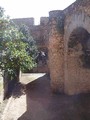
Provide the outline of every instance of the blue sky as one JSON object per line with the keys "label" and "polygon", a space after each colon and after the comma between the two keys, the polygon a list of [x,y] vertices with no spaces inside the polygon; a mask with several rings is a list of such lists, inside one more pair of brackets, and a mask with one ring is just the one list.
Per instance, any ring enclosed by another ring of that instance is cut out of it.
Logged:
{"label": "blue sky", "polygon": [[39,19],[42,15],[42,17],[48,16],[48,12],[52,10],[61,10],[65,8],[75,1],[76,0],[0,0],[0,5],[6,10],[6,14],[10,16],[10,18],[19,18],[30,17],[34,17],[35,19],[35,23],[37,24],[39,23]]}

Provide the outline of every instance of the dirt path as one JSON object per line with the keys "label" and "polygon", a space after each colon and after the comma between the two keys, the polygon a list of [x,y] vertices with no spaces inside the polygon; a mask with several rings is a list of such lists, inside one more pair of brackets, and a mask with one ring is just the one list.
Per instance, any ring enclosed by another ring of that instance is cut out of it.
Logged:
{"label": "dirt path", "polygon": [[[50,82],[49,77],[45,75],[40,78],[37,78],[37,80],[31,82],[26,85],[26,94],[22,95],[23,94],[18,94],[17,96],[13,98],[9,108],[8,109],[3,120],[90,120],[90,94],[84,94],[72,96],[68,96],[63,94],[52,94],[50,87]],[[17,88],[16,91],[18,91]],[[15,94],[16,96],[16,93]]]}

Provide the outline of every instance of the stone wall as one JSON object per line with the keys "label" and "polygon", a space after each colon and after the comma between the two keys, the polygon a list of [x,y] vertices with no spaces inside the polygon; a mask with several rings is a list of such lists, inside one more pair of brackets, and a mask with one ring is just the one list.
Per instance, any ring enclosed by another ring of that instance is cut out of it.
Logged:
{"label": "stone wall", "polygon": [[[77,28],[81,27],[87,31],[89,34],[90,32],[90,1],[88,0],[77,0],[77,1],[61,12],[62,11],[52,11],[50,15],[49,16],[50,22],[49,20],[50,25],[49,40],[49,59],[51,82],[51,86],[53,90],[54,91],[58,91],[62,93],[63,92],[70,95],[85,92],[90,92],[90,69],[83,67],[83,65],[80,66],[82,63],[80,59],[81,54],[82,56],[82,51],[81,44],[76,47],[76,51],[77,51],[76,53],[73,47],[72,50],[73,52],[70,53],[70,50],[68,46],[70,34],[73,33],[71,32]],[[83,35],[83,31],[79,36],[79,39]],[[53,17],[50,19],[51,15]],[[76,35],[76,39],[77,41],[77,37]],[[58,30],[59,27],[59,32]],[[63,15],[64,13],[64,17]],[[59,21],[59,25],[58,23]],[[58,25],[58,29],[57,27]],[[74,34],[76,34],[75,32]],[[60,47],[61,46],[63,47]]]}
{"label": "stone wall", "polygon": [[45,53],[46,53],[47,56],[46,57],[45,63],[47,64],[43,64],[42,61],[39,62],[38,67],[33,69],[33,72],[42,72],[49,73],[48,60],[48,38],[49,32],[48,21],[49,21],[48,17],[42,17],[40,20],[40,25],[35,26],[31,27],[30,32],[36,42],[39,52],[42,51]]}
{"label": "stone wall", "polygon": [[[49,22],[50,27],[49,40],[49,63],[50,73],[51,81],[51,85],[53,92],[60,92],[58,91],[63,92],[64,90],[64,80],[63,82],[64,78],[62,77],[64,77],[63,72],[64,74],[63,68],[64,70],[63,58],[64,50],[63,46],[64,47],[63,35],[63,31],[62,27],[59,27],[58,29],[58,18],[61,25],[59,26],[62,26],[63,22],[63,20],[62,22],[64,16],[62,12],[63,11],[51,11],[49,14],[50,21]],[[57,17],[60,16],[59,18]]]}
{"label": "stone wall", "polygon": [[[32,25],[32,27],[30,27],[30,32],[33,37],[36,41],[37,42],[38,50],[40,50],[48,53],[48,62],[47,60],[49,70],[51,79],[51,87],[53,92],[57,92],[69,94],[69,95],[76,94],[84,92],[90,92],[90,68],[87,68],[83,67],[83,64],[85,63],[82,62],[80,57],[85,53],[85,51],[83,51],[83,48],[85,48],[81,42],[82,41],[86,42],[85,45],[89,46],[88,43],[90,43],[89,39],[82,39],[82,35],[84,35],[83,30],[90,34],[90,0],[76,0],[76,2],[75,2],[68,7],[62,11],[60,10],[50,11],[49,13],[49,17],[42,17],[40,21],[40,25],[36,26]],[[76,43],[76,46],[72,48],[70,48],[69,44],[70,40],[71,40],[73,44],[75,40],[76,42],[78,38],[79,41]],[[74,32],[75,30],[77,31],[80,29],[78,28],[82,28],[83,29],[80,34],[78,32]],[[42,69],[39,69],[42,71],[45,67],[42,63]],[[73,38],[71,39],[74,35],[74,40]],[[86,49],[86,54],[87,56],[87,51]],[[86,57],[85,54],[84,57]],[[72,35],[73,32],[73,36]]]}
{"label": "stone wall", "polygon": [[20,25],[24,24],[29,27],[33,26],[34,24],[34,18],[19,18],[15,19],[12,19],[13,22],[17,24],[16,25],[20,26]]}
{"label": "stone wall", "polygon": [[19,26],[23,24],[24,24],[29,27],[30,33],[36,42],[38,47],[38,49],[39,49],[43,50],[44,48],[44,50],[48,48],[47,47],[48,42],[47,44],[48,40],[48,26],[49,18],[47,17],[41,17],[40,20],[40,25],[34,25],[34,18],[22,18],[12,19],[12,20],[15,24]]}
{"label": "stone wall", "polygon": [[48,20],[50,20],[46,17],[47,18],[41,18],[40,23],[40,25],[37,25],[30,28],[30,32],[37,44],[38,49],[46,52],[48,48],[48,35],[49,31],[48,33],[49,28],[48,25]]}
{"label": "stone wall", "polygon": [[[90,14],[89,12],[90,10],[90,1],[86,0],[86,1],[77,0],[77,1],[73,6],[72,12],[71,13],[67,13],[67,17],[66,15],[64,30],[65,30],[64,36],[64,40],[65,46],[64,45],[65,53],[65,59],[64,57],[65,61],[65,70],[64,68],[65,74],[64,73],[65,79],[65,93],[70,94],[75,94],[83,92],[89,92],[90,90],[90,69],[83,67],[83,64],[80,58],[80,55],[81,57],[83,53],[82,49],[83,51],[81,44],[76,45],[76,47],[71,49],[69,48],[68,44],[70,40],[70,36],[75,29],[77,29],[77,31],[80,27],[85,30],[89,33],[90,33],[90,16],[89,18]],[[81,38],[83,34],[83,31],[79,36],[80,37],[79,39],[81,39]],[[76,40],[77,38],[78,40],[77,34],[80,34],[78,33],[74,33],[75,36],[76,34]],[[75,50],[76,49],[78,50]]]}
{"label": "stone wall", "polygon": [[[42,51],[46,53],[47,55],[48,53],[48,39],[49,29],[48,25],[49,19],[48,17],[41,17],[40,21],[40,25],[34,25],[34,18],[24,18],[12,19],[12,20],[15,24],[19,26],[23,24],[24,24],[29,27],[30,33],[34,40],[36,41],[37,47],[40,53],[40,51]],[[46,62],[45,63],[47,64],[44,65],[41,60],[40,62],[41,63],[37,65],[38,67],[33,69],[33,70],[30,71],[33,72],[42,72],[49,73],[48,67],[47,63],[48,65],[48,58],[46,58]]]}

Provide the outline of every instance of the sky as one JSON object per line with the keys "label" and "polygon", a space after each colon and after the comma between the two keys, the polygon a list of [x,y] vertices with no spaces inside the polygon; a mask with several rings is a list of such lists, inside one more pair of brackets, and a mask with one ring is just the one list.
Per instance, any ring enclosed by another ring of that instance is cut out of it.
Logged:
{"label": "sky", "polygon": [[0,6],[4,8],[6,12],[5,13],[11,17],[9,18],[21,18],[34,17],[35,19],[35,24],[39,24],[40,18],[41,17],[47,17],[49,12],[49,11],[56,10],[62,10],[64,9],[71,4],[77,0],[0,0]]}

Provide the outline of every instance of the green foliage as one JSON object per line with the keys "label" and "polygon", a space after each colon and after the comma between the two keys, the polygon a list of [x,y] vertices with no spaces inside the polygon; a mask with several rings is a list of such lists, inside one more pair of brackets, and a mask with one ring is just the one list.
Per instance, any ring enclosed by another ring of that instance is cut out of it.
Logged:
{"label": "green foliage", "polygon": [[17,72],[17,70],[22,70],[29,69],[29,70],[33,68],[35,66],[36,66],[35,59],[36,53],[37,55],[37,50],[33,39],[29,34],[28,30],[24,27],[23,28],[23,29],[16,27],[16,25],[11,24],[11,22],[8,18],[4,17],[3,9],[0,6],[0,67],[1,69],[6,71],[11,75],[15,75]]}
{"label": "green foliage", "polygon": [[0,9],[0,18],[4,16],[4,10],[1,6]]}
{"label": "green foliage", "polygon": [[29,53],[26,52],[26,48],[28,44],[23,43],[22,41],[14,40],[15,41],[10,41],[5,44],[6,48],[3,53],[3,56],[1,61],[0,64],[2,68],[3,69],[8,70],[10,74],[14,74],[17,69],[21,68],[21,70],[28,69],[26,68],[31,69],[36,65],[33,58],[27,54]]}
{"label": "green foliage", "polygon": [[29,28],[25,25],[21,25],[19,29],[19,31],[23,33],[24,37],[21,39],[24,43],[28,43],[27,50],[28,54],[34,58],[35,59],[38,53],[37,47],[36,46],[36,42],[35,42],[30,34]]}

